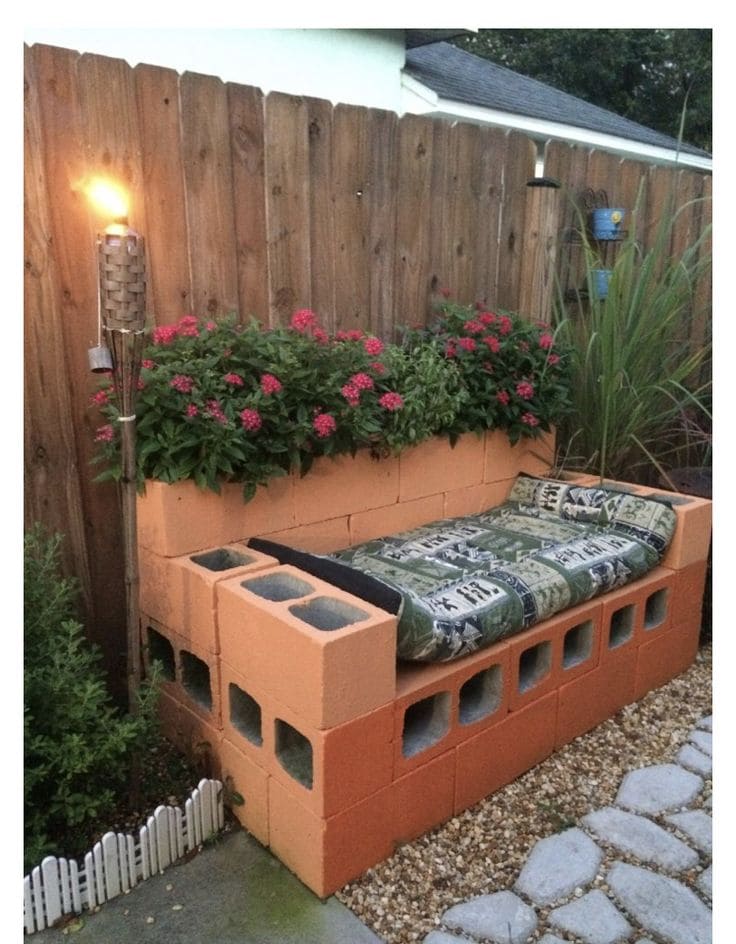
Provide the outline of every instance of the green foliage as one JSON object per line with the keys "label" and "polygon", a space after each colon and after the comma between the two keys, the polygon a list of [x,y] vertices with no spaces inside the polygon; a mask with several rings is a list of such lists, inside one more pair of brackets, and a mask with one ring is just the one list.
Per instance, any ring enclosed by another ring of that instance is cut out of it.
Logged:
{"label": "green foliage", "polygon": [[709,230],[679,255],[671,254],[672,232],[678,214],[665,212],[651,248],[643,249],[636,238],[638,213],[634,211],[626,239],[619,245],[606,299],[597,298],[592,271],[603,267],[596,245],[588,239],[583,220],[580,229],[585,257],[587,291],[578,298],[577,310],[570,311],[564,299],[558,296],[556,307],[558,334],[574,349],[572,383],[574,408],[559,437],[571,465],[596,471],[601,477],[623,477],[634,481],[645,466],[663,472],[677,464],[687,425],[698,418],[702,424],[710,424],[710,345],[692,348],[688,340],[688,321],[695,303],[693,289],[712,263],[706,246]]}
{"label": "green foliage", "polygon": [[682,111],[687,110],[684,140],[707,151],[711,150],[712,122],[712,31],[708,29],[480,29],[474,35],[454,39],[452,43],[472,53],[540,81],[677,139]]}
{"label": "green foliage", "polygon": [[81,624],[74,618],[77,590],[74,581],[61,577],[59,567],[60,535],[46,536],[38,525],[24,536],[24,753],[25,869],[33,868],[47,854],[75,856],[85,851],[91,824],[110,811],[126,787],[131,758],[155,729],[155,680],[150,681],[142,688],[140,713],[135,717],[121,716],[113,706],[105,684],[97,650],[87,641]]}
{"label": "green foliage", "polygon": [[429,341],[448,362],[457,365],[466,393],[464,406],[448,429],[456,435],[463,432],[500,428],[506,430],[513,444],[523,437],[536,437],[561,420],[569,410],[569,355],[545,324],[529,322],[514,314],[489,312],[447,302],[439,305],[439,316],[426,330],[412,332],[413,343]]}
{"label": "green foliage", "polygon": [[[309,309],[296,312],[289,327],[265,329],[257,321],[241,326],[233,318],[203,323],[189,315],[176,324],[155,328],[143,361],[137,416],[138,482],[151,478],[170,483],[191,478],[201,487],[218,491],[222,481],[242,482],[246,499],[252,497],[257,486],[293,470],[307,472],[315,456],[353,453],[367,447],[377,456],[399,451],[434,435],[457,436],[461,431],[505,428],[514,442],[521,436],[536,436],[558,418],[565,400],[563,364],[552,363],[560,357],[539,343],[545,331],[510,315],[482,315],[499,323],[480,327],[485,353],[472,356],[466,348],[475,343],[463,327],[473,317],[473,309],[449,305],[429,331],[408,332],[403,345],[387,344],[358,330],[327,335]],[[120,477],[120,463],[114,427],[117,410],[110,382],[91,398],[110,422],[96,432],[101,446],[97,459],[107,465],[100,478]],[[525,398],[517,394],[517,383],[532,381],[535,390]],[[508,402],[497,399],[502,383],[509,387]],[[447,355],[452,338],[457,342],[458,356]],[[483,338],[495,344],[495,350],[484,347]]]}

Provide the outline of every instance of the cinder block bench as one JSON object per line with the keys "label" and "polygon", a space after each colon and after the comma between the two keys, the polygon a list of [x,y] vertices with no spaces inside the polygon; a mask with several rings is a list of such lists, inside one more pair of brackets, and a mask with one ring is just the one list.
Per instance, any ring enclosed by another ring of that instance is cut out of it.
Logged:
{"label": "cinder block bench", "polygon": [[[347,495],[322,510],[339,512],[324,522],[300,522],[296,504],[277,511],[278,521],[290,527],[271,530],[259,507],[250,518],[217,512],[225,540],[210,544],[214,518],[189,506],[202,493],[187,487],[181,500],[174,489],[162,495],[154,482],[141,503],[141,604],[144,653],[163,665],[162,722],[165,734],[191,757],[207,757],[214,775],[225,778],[246,802],[232,807],[237,820],[323,898],[412,840],[510,782],[563,745],[686,669],[697,652],[710,529],[710,501],[666,492],[678,518],[675,533],[661,563],[639,579],[578,604],[453,661],[428,663],[396,661],[398,616],[302,569],[247,545],[259,534],[322,555],[348,545],[381,533],[377,518],[368,530],[364,523],[378,510],[365,508],[367,491],[358,487],[355,512]],[[387,493],[373,490],[371,501],[387,501],[385,520],[415,527],[446,513],[470,514],[506,498],[513,481],[508,471],[540,473],[538,460],[519,448],[516,463],[502,454],[500,479],[487,482],[498,439],[481,438],[476,466],[457,489],[452,488],[452,451],[441,458],[447,477],[433,476],[430,495],[418,495],[416,482],[401,482],[401,458],[383,481],[393,480]],[[178,507],[180,522],[156,523],[148,503]],[[279,484],[281,500],[288,504],[297,490],[294,483]],[[310,519],[316,506],[304,496],[308,477],[297,482]],[[423,502],[427,517],[420,521],[408,505]],[[205,538],[183,524],[205,523]],[[470,446],[463,444],[462,463],[467,466]],[[635,492],[636,486],[608,484]]]}

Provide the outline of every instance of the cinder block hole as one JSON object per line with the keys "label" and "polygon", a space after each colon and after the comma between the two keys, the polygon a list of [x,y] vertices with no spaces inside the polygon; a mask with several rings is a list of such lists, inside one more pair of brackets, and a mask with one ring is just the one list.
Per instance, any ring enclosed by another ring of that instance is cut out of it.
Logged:
{"label": "cinder block hole", "polygon": [[212,709],[212,698],[209,667],[206,663],[189,652],[182,650],[180,654],[180,662],[182,673],[182,684],[185,690],[192,699],[208,711]]}
{"label": "cinder block hole", "polygon": [[519,660],[519,692],[523,693],[530,690],[539,684],[544,677],[550,672],[551,666],[552,647],[550,641],[544,641],[523,651]]}
{"label": "cinder block hole", "polygon": [[262,729],[261,708],[256,700],[234,683],[229,683],[230,721],[234,728],[253,744],[260,747],[262,743]]}
{"label": "cinder block hole", "polygon": [[246,589],[258,596],[271,601],[278,602],[301,598],[313,592],[313,586],[291,574],[285,573],[278,573],[263,576],[244,581],[240,584]]}
{"label": "cinder block hole", "polygon": [[440,692],[412,704],[405,710],[402,738],[402,752],[404,757],[411,757],[427,749],[442,739],[449,729],[449,724],[451,700],[449,692]]}
{"label": "cinder block hole", "polygon": [[368,618],[368,613],[341,600],[328,597],[318,597],[305,604],[290,606],[289,611],[296,617],[317,629],[324,631],[333,631],[358,622]]}
{"label": "cinder block hole", "polygon": [[461,687],[459,695],[459,718],[461,724],[467,725],[489,716],[498,709],[501,700],[502,688],[502,670],[500,665],[493,665],[469,678]]}
{"label": "cinder block hole", "polygon": [[189,560],[209,570],[219,572],[252,563],[254,559],[253,557],[227,548],[220,548],[205,553],[191,556]]}
{"label": "cinder block hole", "polygon": [[648,595],[645,605],[644,626],[645,630],[650,630],[661,624],[665,620],[667,613],[669,590],[668,588],[663,588]]}
{"label": "cinder block hole", "polygon": [[294,779],[308,789],[312,790],[313,782],[313,756],[312,745],[308,739],[285,721],[277,718],[275,722],[275,748],[277,759],[285,771]]}
{"label": "cinder block hole", "polygon": [[634,604],[630,604],[616,610],[611,616],[608,645],[612,649],[624,644],[632,637],[634,627],[635,609]]}
{"label": "cinder block hole", "polygon": [[155,661],[160,664],[162,677],[168,681],[174,681],[175,677],[175,658],[173,646],[165,637],[149,626],[147,629],[148,641],[149,659],[151,662]]}
{"label": "cinder block hole", "polygon": [[590,658],[592,652],[593,634],[593,620],[589,620],[574,626],[566,632],[563,645],[563,668],[568,669],[580,664]]}

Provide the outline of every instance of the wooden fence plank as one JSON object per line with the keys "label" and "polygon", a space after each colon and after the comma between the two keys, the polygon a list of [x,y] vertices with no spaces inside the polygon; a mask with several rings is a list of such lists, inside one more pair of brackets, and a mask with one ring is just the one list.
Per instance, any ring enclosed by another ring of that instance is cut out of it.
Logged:
{"label": "wooden fence plank", "polygon": [[334,332],[337,321],[335,298],[335,235],[334,198],[332,178],[332,129],[333,107],[329,102],[320,99],[304,97],[308,127],[309,187],[309,231],[311,280],[310,285],[311,306],[317,314],[320,323],[330,332]]}
{"label": "wooden fence plank", "polygon": [[369,144],[367,188],[368,194],[369,225],[368,242],[366,252],[369,271],[369,295],[370,301],[368,325],[372,333],[387,340],[393,340],[396,313],[393,293],[396,241],[396,187],[398,171],[396,142],[398,121],[395,113],[371,108],[367,115]]}
{"label": "wooden fence plank", "polygon": [[237,255],[238,292],[240,301],[240,317],[243,322],[254,316],[264,323],[268,323],[269,303],[268,261],[266,226],[264,121],[264,96],[260,89],[229,83],[227,87],[227,94],[233,169],[233,200]]}
{"label": "wooden fence plank", "polygon": [[309,238],[309,190],[308,185],[309,159],[307,113],[303,98],[270,92],[265,101],[265,176],[267,233],[270,289],[269,320],[271,324],[287,323],[294,310],[311,307],[310,243]]}
{"label": "wooden fence plank", "polygon": [[479,133],[480,156],[479,161],[480,183],[477,201],[476,254],[476,273],[474,299],[490,307],[491,299],[496,299],[499,274],[500,238],[503,210],[504,160],[506,155],[507,139],[504,131],[496,128],[480,128]]}
{"label": "wooden fence plank", "polygon": [[370,319],[370,267],[369,263],[370,215],[371,196],[369,187],[370,155],[369,126],[366,109],[347,105],[336,105],[333,117],[333,144],[332,155],[335,231],[335,286],[336,328],[344,330],[368,327]]}
{"label": "wooden fence plank", "polygon": [[226,86],[218,78],[187,72],[180,78],[182,142],[188,236],[193,288],[191,304],[194,314],[211,316],[239,311],[238,278],[236,259],[236,236],[233,206],[233,179]]}
{"label": "wooden fence plank", "polygon": [[480,128],[466,123],[457,123],[450,128],[444,171],[444,225],[446,229],[446,241],[443,249],[447,255],[447,279],[457,300],[464,303],[473,303],[477,295],[476,264],[477,238],[479,227],[478,208],[480,193],[479,173],[481,168],[480,141]]}
{"label": "wooden fence plank", "polygon": [[429,238],[430,290],[434,297],[439,292],[457,298],[458,287],[451,283],[452,273],[450,264],[452,240],[449,235],[449,210],[445,196],[448,177],[450,173],[448,153],[451,137],[451,125],[444,121],[434,121],[433,126],[431,156],[431,191],[434,198],[430,203]]}
{"label": "wooden fence plank", "polygon": [[174,70],[142,64],[135,67],[134,74],[138,113],[143,184],[146,209],[147,303],[149,317],[157,324],[169,324],[193,309],[193,304],[184,185],[179,97],[179,76]]}
{"label": "wooden fence plank", "polygon": [[396,197],[396,261],[393,287],[397,322],[405,324],[426,323],[429,313],[431,286],[430,251],[432,202],[437,199],[432,189],[433,145],[434,122],[430,119],[413,115],[404,115],[399,122],[397,140],[398,171]]}
{"label": "wooden fence plank", "polygon": [[508,132],[504,181],[503,216],[501,224],[499,262],[499,276],[495,305],[512,311],[518,307],[526,198],[526,186],[529,179],[533,177],[536,159],[536,147],[530,139],[516,132]]}

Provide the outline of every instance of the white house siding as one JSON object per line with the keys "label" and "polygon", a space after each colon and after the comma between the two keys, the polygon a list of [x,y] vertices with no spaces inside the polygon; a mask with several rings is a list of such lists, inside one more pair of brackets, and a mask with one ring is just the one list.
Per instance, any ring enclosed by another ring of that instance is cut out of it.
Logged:
{"label": "white house siding", "polygon": [[401,73],[405,59],[404,30],[312,29],[271,29],[67,28],[26,28],[23,39],[28,44],[40,43],[124,59],[132,66],[142,63],[172,68],[181,73],[188,71],[217,76],[226,81],[258,87],[264,92],[277,91],[326,99],[334,104],[341,103],[401,111]]}

